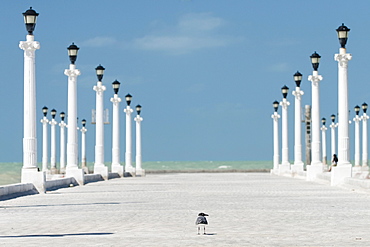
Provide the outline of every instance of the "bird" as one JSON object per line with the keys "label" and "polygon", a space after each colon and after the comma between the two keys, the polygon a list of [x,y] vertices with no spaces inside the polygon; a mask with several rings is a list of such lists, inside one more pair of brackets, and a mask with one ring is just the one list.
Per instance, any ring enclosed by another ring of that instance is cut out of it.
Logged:
{"label": "bird", "polygon": [[205,225],[209,224],[208,223],[207,220],[205,216],[209,216],[210,215],[201,212],[200,214],[199,212],[197,219],[196,218],[196,223],[198,230],[198,236],[200,233],[200,229],[202,225],[204,230],[204,232],[203,230],[205,236],[206,232],[205,231]]}

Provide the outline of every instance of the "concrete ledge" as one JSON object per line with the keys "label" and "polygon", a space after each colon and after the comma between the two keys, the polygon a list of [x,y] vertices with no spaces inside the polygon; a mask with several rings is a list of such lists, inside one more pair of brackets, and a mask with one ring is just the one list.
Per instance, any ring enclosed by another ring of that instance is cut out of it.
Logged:
{"label": "concrete ledge", "polygon": [[364,179],[352,178],[346,177],[348,178],[344,178],[343,184],[346,185],[356,186],[357,187],[366,189],[370,189],[370,180],[368,179]]}
{"label": "concrete ledge", "polygon": [[316,175],[316,179],[324,180],[330,182],[331,182],[331,173],[329,172],[323,172],[325,173],[320,173]]}
{"label": "concrete ledge", "polygon": [[120,174],[116,172],[111,172],[109,173],[108,174],[108,179],[110,179],[121,178]]}
{"label": "concrete ledge", "polygon": [[146,170],[145,173],[148,174],[156,174],[175,173],[243,173],[254,172],[258,173],[263,172],[270,173],[271,169],[252,169],[248,170],[240,169],[215,169],[213,170]]}
{"label": "concrete ledge", "polygon": [[104,181],[104,179],[101,174],[88,174],[84,175],[84,184],[92,183],[93,182]]}
{"label": "concrete ledge", "polygon": [[61,188],[65,188],[73,186],[77,186],[79,185],[75,179],[76,178],[70,177],[66,178],[62,178],[53,180],[46,181],[45,184],[46,190],[49,191],[56,190]]}
{"label": "concrete ledge", "polygon": [[23,183],[19,183],[17,184],[13,184],[2,186],[0,186],[0,200],[6,200],[18,197],[28,195],[37,194],[39,193],[35,187],[32,183],[28,183],[22,184]]}

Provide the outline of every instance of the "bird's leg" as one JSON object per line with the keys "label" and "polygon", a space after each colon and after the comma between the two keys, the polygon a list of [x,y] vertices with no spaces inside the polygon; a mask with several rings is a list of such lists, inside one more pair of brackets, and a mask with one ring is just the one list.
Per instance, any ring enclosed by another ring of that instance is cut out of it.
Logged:
{"label": "bird's leg", "polygon": [[206,234],[205,229],[205,225],[204,228],[204,236]]}
{"label": "bird's leg", "polygon": [[200,233],[200,226],[198,226],[198,236]]}

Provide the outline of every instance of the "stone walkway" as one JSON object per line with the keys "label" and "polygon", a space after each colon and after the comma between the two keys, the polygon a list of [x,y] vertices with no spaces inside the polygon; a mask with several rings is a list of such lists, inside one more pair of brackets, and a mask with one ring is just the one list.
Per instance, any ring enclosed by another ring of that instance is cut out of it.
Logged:
{"label": "stone walkway", "polygon": [[[27,196],[0,202],[0,246],[172,246],[370,246],[370,193],[348,188],[340,188],[313,182],[261,173],[199,173],[197,174],[157,174],[139,178],[122,178],[54,191],[46,194]],[[197,230],[194,223],[199,212],[204,212],[210,215],[208,219],[207,235],[196,235]]]}

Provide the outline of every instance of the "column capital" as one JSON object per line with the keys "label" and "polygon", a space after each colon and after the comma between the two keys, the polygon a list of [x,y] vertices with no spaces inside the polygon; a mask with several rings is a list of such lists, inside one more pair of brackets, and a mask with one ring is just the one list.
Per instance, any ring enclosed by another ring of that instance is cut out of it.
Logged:
{"label": "column capital", "polygon": [[348,53],[342,53],[344,54],[340,53],[342,54],[335,54],[334,56],[334,60],[338,62],[341,67],[343,67],[347,68],[348,66],[348,60],[349,62],[352,58],[352,55]]}
{"label": "column capital", "polygon": [[276,122],[280,117],[280,116],[277,112],[273,112],[275,113],[271,115],[271,119],[272,117]]}
{"label": "column capital", "polygon": [[126,106],[128,107],[124,109],[124,113],[125,111],[126,115],[130,116],[128,115],[132,115],[130,114],[133,113],[133,109],[130,108],[130,106]]}
{"label": "column capital", "polygon": [[56,120],[55,119],[51,119],[53,120],[49,121],[49,124],[52,126],[54,126],[58,124]]}
{"label": "column capital", "polygon": [[80,75],[81,74],[80,70],[76,69],[65,69],[64,74],[69,77],[76,77]]}
{"label": "column capital", "polygon": [[63,121],[62,120],[59,124],[60,127],[63,128],[67,126],[67,124]]}
{"label": "column capital", "polygon": [[93,88],[93,90],[97,92],[98,93],[104,92],[106,89],[107,88],[103,85],[95,85]]}
{"label": "column capital", "polygon": [[323,80],[323,77],[322,76],[317,74],[317,76],[315,73],[314,75],[310,75],[308,76],[308,80],[311,81],[314,86],[318,85],[321,80]]}
{"label": "column capital", "polygon": [[288,109],[287,108],[290,104],[290,102],[285,99],[284,100],[280,102],[280,104],[284,109]]}
{"label": "column capital", "polygon": [[140,115],[138,115],[134,118],[134,122],[135,120],[138,124],[139,123],[144,120],[143,119]]}
{"label": "column capital", "polygon": [[354,122],[359,123],[361,121],[361,117],[357,115],[353,118],[353,120]]}
{"label": "column capital", "polygon": [[86,133],[87,131],[88,130],[84,127],[83,127],[79,130],[83,133]]}
{"label": "column capital", "polygon": [[327,127],[323,125],[321,128],[322,131],[326,131],[327,129]]}
{"label": "column capital", "polygon": [[33,41],[33,40],[31,41],[20,41],[19,46],[19,48],[25,51],[33,51],[39,49],[40,49],[40,43],[37,41]]}
{"label": "column capital", "polygon": [[304,95],[304,91],[300,90],[299,86],[298,88],[297,86],[295,91],[292,91],[292,94],[297,98],[295,99],[299,99],[300,100],[302,95]]}
{"label": "column capital", "polygon": [[367,121],[368,118],[369,120],[369,116],[365,113],[361,116],[361,120],[365,122]]}
{"label": "column capital", "polygon": [[338,123],[331,123],[331,125],[329,127],[333,129],[337,127],[338,125]]}
{"label": "column capital", "polygon": [[49,120],[45,117],[43,117],[40,122],[43,124],[48,124],[49,122]]}
{"label": "column capital", "polygon": [[122,101],[120,97],[117,96],[119,95],[115,94],[113,98],[110,99],[111,102],[116,105],[117,104],[121,102]]}

